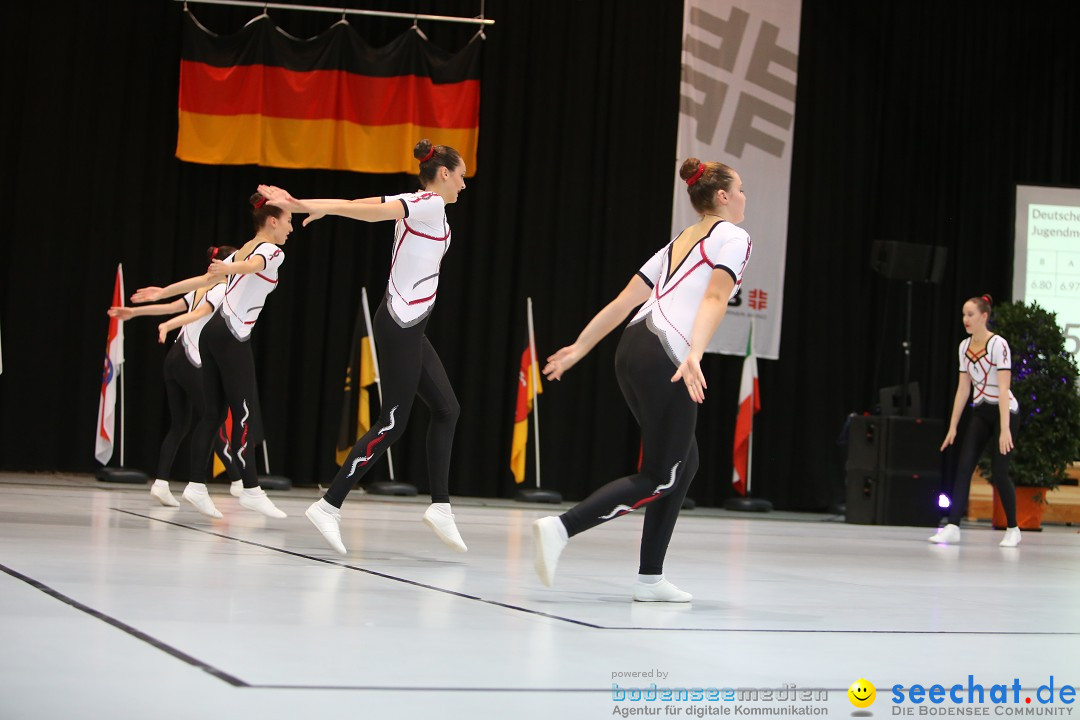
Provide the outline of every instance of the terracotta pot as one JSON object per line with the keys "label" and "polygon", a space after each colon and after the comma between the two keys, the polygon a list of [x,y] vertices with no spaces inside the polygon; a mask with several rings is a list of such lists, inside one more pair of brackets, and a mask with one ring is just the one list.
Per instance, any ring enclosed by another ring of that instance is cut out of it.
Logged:
{"label": "terracotta pot", "polygon": [[[1017,504],[1017,519],[1018,525],[1022,531],[1041,530],[1041,524],[1046,502],[1046,488],[1021,486],[1016,488]],[[1005,529],[1007,524],[1005,515],[996,486],[993,489],[993,503],[994,507],[992,524],[995,529]]]}

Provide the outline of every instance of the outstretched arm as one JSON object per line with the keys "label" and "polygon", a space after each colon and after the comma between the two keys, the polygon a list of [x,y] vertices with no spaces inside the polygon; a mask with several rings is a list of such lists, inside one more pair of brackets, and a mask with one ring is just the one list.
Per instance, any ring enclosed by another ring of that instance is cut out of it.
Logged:
{"label": "outstretched arm", "polygon": [[131,297],[131,301],[139,303],[155,301],[196,290],[210,287],[219,282],[220,278],[209,273],[179,281],[163,288],[153,286],[138,289]]}
{"label": "outstretched arm", "polygon": [[230,275],[240,275],[257,273],[262,271],[266,266],[266,258],[258,254],[253,254],[247,259],[242,261],[224,262],[220,260],[212,260],[207,273],[219,281],[224,277]]}
{"label": "outstretched arm", "polygon": [[704,391],[707,387],[700,365],[700,361],[710,340],[726,314],[729,299],[734,286],[734,277],[725,269],[721,268],[712,270],[712,276],[696,315],[692,331],[689,354],[671,378],[672,383],[682,379],[685,383],[692,400],[701,404],[704,399]]}
{"label": "outstretched arm", "polygon": [[295,198],[285,190],[274,186],[260,185],[257,190],[266,198],[268,203],[293,212],[308,213],[308,217],[303,221],[304,226],[326,215],[335,215],[368,222],[375,222],[405,218],[405,207],[399,202],[382,202],[381,198],[366,198],[355,200],[333,199],[300,200]]}
{"label": "outstretched arm", "polygon": [[204,302],[194,310],[174,317],[158,325],[159,333],[159,343],[164,343],[166,336],[170,331],[195,321],[212,313],[214,309],[208,302]]}
{"label": "outstretched arm", "polygon": [[624,321],[629,313],[647,299],[651,290],[639,275],[635,275],[617,297],[606,306],[587,324],[573,344],[559,350],[548,358],[543,373],[548,380],[560,380],[561,376],[582,358],[604,337]]}
{"label": "outstretched arm", "polygon": [[167,303],[161,303],[137,307],[115,306],[108,309],[107,314],[111,317],[115,317],[121,320],[128,320],[134,317],[157,315],[170,315],[183,312],[187,309],[186,303],[182,299]]}

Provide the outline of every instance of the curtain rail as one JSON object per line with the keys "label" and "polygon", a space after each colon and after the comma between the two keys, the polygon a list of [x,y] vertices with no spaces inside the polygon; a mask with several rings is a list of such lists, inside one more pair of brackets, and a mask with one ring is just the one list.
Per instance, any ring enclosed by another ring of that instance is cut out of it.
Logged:
{"label": "curtain rail", "polygon": [[396,18],[414,20],[438,21],[482,25],[494,25],[496,21],[482,17],[471,18],[437,15],[406,13],[387,11],[364,10],[338,7],[299,5],[295,4],[268,2],[254,2],[242,0],[174,0],[178,2],[193,3],[247,7],[257,9],[294,10],[342,14]]}

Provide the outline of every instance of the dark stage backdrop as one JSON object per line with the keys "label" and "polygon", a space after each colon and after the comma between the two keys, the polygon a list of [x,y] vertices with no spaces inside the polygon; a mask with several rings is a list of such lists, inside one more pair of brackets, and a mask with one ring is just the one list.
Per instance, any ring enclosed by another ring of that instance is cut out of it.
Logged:
{"label": "dark stage backdrop", "polygon": [[[869,272],[870,243],[876,238],[945,245],[951,254],[943,286],[915,288],[912,377],[921,383],[928,414],[944,417],[952,397],[961,300],[986,291],[1005,301],[1010,287],[1012,202],[1015,183],[1080,185],[1077,131],[1080,53],[1061,1],[1012,6],[931,2],[807,2],[803,4],[788,257],[770,255],[770,238],[755,238],[754,263],[787,262],[781,361],[760,363],[763,409],[756,419],[754,489],[783,508],[822,510],[836,500],[842,484],[836,440],[848,412],[870,410],[878,386],[900,383],[904,288]],[[0,469],[86,472],[95,468],[92,443],[113,270],[123,261],[128,291],[200,272],[207,244],[241,243],[251,236],[245,199],[258,181],[281,184],[301,196],[367,196],[412,189],[410,177],[183,164],[174,159],[181,5],[171,2],[7,3],[2,11],[5,96],[0,117],[0,194],[8,212],[0,250],[0,320],[5,358],[0,383]],[[668,237],[679,86],[682,3],[487,0],[486,11],[498,24],[486,32],[478,171],[449,215],[455,234],[429,331],[463,405],[450,481],[454,494],[496,496],[512,492],[508,467],[516,374],[525,334],[524,300],[533,296],[542,356],[566,343]],[[326,218],[290,238],[280,287],[270,298],[253,340],[273,468],[301,484],[331,478],[344,368],[360,287],[377,299],[385,286],[392,229]],[[634,467],[639,438],[613,377],[614,335],[541,398],[544,480],[573,500]],[[127,324],[127,465],[152,470],[166,422],[155,321],[140,318]],[[697,424],[703,464],[690,496],[711,505],[730,496],[731,449],[740,359],[709,356],[705,364],[711,387]],[[420,411],[396,451],[399,475],[427,489],[423,448],[426,413]],[[251,10],[191,5],[199,20],[217,32],[233,32],[253,16]],[[475,15],[480,2],[365,2],[367,8]],[[312,36],[336,20],[330,16],[272,10],[272,16],[293,35]],[[379,46],[407,28],[400,20],[352,19],[369,42]],[[430,39],[451,50],[463,47],[475,29],[421,22]],[[754,178],[745,178],[749,213],[770,211],[754,204]]]}

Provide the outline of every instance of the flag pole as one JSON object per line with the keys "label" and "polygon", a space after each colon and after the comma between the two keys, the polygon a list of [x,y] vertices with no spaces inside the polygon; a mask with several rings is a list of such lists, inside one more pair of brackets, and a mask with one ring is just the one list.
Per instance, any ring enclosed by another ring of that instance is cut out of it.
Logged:
{"label": "flag pole", "polygon": [[536,471],[535,488],[527,489],[523,488],[519,490],[516,499],[520,501],[531,502],[560,503],[562,499],[560,494],[556,491],[541,488],[539,416],[538,412],[539,398],[539,370],[535,339],[534,322],[531,297],[527,297],[527,317],[530,358],[530,372],[533,391],[532,396],[533,405],[532,409],[534,433],[534,451]]}
{"label": "flag pole", "polygon": [[538,490],[541,485],[539,416],[538,410],[539,398],[538,360],[536,350],[533,313],[531,296],[527,300],[527,315],[531,361],[530,366],[530,371],[533,390],[533,415],[534,437],[535,446],[534,451],[536,469],[535,478],[535,485]]}
{"label": "flag pole", "polygon": [[[751,425],[748,439],[747,462],[746,495],[751,497],[752,473],[753,443],[753,437],[754,433],[753,426],[753,413],[751,413]],[[750,317],[750,330],[748,344],[751,353],[755,355],[753,346],[754,336],[754,318]]]}
{"label": "flag pole", "polygon": [[[389,473],[389,481],[377,481],[370,484],[369,490],[372,494],[387,495],[414,496],[419,492],[415,486],[409,483],[396,481],[392,456],[392,448],[387,448],[386,455]],[[381,411],[383,404],[383,397],[380,367],[378,362],[376,345],[374,340],[369,303],[366,288],[361,288],[361,298],[366,330],[371,349],[371,355],[375,381],[379,397]]]}
{"label": "flag pole", "polygon": [[282,490],[292,490],[292,483],[290,479],[286,477],[278,475],[273,475],[270,467],[267,440],[264,438],[261,443],[263,452],[264,464],[266,475],[259,477],[259,484],[263,489]]}
{"label": "flag pole", "polygon": [[[751,497],[751,487],[753,444],[753,412],[751,412],[751,425],[748,437],[747,460],[746,496],[729,498],[724,505],[724,509],[733,511],[768,512],[773,509],[772,504],[768,500]],[[743,362],[745,364],[751,355],[755,357],[756,363],[756,353],[753,346],[754,336],[754,320],[751,316],[749,336],[747,345],[748,353]]]}
{"label": "flag pole", "polygon": [[[125,405],[126,399],[124,366],[125,362],[124,349],[123,322],[121,318],[118,322],[118,333],[120,341],[120,367],[117,368],[120,394],[119,408],[120,412],[120,468],[125,466],[125,447],[126,439],[125,424],[126,418]],[[121,306],[125,304],[125,294],[122,271],[122,263],[118,263],[118,278],[120,289]]]}
{"label": "flag pole", "polygon": [[[125,425],[126,417],[125,406],[126,396],[124,380],[125,376],[124,369],[125,361],[123,347],[124,343],[123,330],[123,320],[118,319],[117,329],[120,351],[120,360],[115,370],[117,374],[117,385],[119,396],[120,430],[119,437],[120,463],[119,467],[113,467],[103,466],[96,471],[95,476],[99,481],[133,484],[139,484],[147,482],[149,478],[139,470],[130,470],[125,468],[125,446],[126,438]],[[119,263],[115,280],[119,286],[120,304],[124,305],[125,292],[123,282],[122,263]]]}

